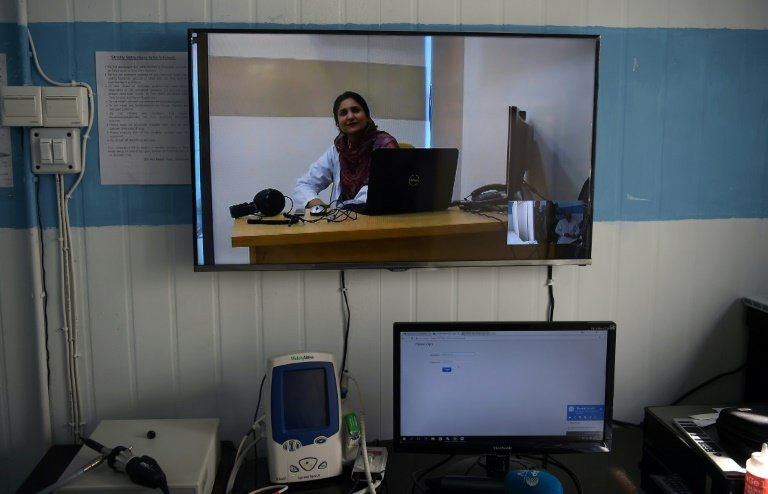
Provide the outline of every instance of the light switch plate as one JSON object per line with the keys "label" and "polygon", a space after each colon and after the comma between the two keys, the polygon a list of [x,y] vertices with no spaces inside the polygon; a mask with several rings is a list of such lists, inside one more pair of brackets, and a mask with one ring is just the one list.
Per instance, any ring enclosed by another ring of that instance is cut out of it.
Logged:
{"label": "light switch plate", "polygon": [[79,128],[31,128],[30,137],[32,164],[32,172],[38,174],[61,174],[78,173],[82,170],[81,155],[81,141]]}
{"label": "light switch plate", "polygon": [[88,110],[87,93],[85,87],[42,87],[41,93],[42,97],[43,123],[44,127],[82,127],[88,125]]}
{"label": "light switch plate", "polygon": [[42,115],[41,88],[36,86],[3,86],[0,90],[0,115],[2,125],[10,127],[15,126],[38,126],[43,125]]}

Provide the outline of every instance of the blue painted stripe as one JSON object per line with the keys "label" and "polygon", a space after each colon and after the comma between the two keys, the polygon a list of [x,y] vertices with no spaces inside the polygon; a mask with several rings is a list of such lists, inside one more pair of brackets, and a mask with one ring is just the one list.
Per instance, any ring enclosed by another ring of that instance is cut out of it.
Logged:
{"label": "blue painted stripe", "polygon": [[[503,26],[475,26],[470,30],[538,33],[601,34],[595,190],[596,221],[629,221],[768,217],[768,137],[768,44],[768,30],[758,30]],[[105,23],[39,23],[31,26],[43,67],[56,80],[83,80],[95,87],[95,51],[186,51],[186,31],[188,27],[286,28],[275,24]],[[193,217],[193,186],[101,186],[98,167],[98,137],[95,128],[88,150],[88,172],[71,202],[73,226],[190,224]],[[24,180],[30,179],[22,168],[21,129],[12,129],[15,187],[0,189],[0,227],[28,228]],[[7,54],[10,84],[20,83],[16,24],[0,24],[0,49]],[[459,31],[458,26],[392,24],[384,26],[340,25],[295,25],[291,28]],[[41,177],[40,200],[44,226],[55,226],[56,212],[52,177]],[[36,73],[32,81],[44,85]]]}

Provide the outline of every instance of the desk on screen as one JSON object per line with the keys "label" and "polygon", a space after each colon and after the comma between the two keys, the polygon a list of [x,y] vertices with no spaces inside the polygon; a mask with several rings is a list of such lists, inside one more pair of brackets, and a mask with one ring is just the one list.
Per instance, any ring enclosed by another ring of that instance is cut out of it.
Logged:
{"label": "desk on screen", "polygon": [[506,244],[507,222],[505,214],[495,213],[474,214],[454,207],[444,211],[375,216],[357,215],[357,219],[338,222],[319,221],[285,225],[249,224],[245,218],[235,219],[232,237],[232,247],[248,247],[250,264],[330,263],[363,262],[433,262],[487,261],[510,258],[510,250]]}

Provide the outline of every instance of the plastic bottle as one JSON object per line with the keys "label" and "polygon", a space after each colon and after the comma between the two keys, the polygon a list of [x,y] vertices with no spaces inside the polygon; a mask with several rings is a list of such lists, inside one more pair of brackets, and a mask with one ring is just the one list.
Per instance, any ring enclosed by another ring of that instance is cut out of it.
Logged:
{"label": "plastic bottle", "polygon": [[768,443],[763,443],[761,451],[753,453],[746,463],[746,471],[744,489],[744,494],[768,494]]}

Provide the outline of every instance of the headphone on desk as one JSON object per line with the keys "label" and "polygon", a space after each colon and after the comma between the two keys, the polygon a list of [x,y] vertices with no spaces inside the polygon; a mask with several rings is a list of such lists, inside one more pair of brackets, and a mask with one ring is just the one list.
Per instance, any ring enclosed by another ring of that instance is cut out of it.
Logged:
{"label": "headphone on desk", "polygon": [[243,203],[230,206],[230,214],[232,218],[238,218],[249,215],[256,214],[261,214],[265,216],[274,216],[282,212],[285,207],[285,197],[282,193],[275,189],[269,188],[260,191],[254,197],[253,201],[249,203]]}

